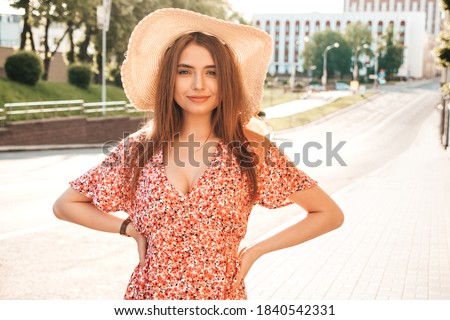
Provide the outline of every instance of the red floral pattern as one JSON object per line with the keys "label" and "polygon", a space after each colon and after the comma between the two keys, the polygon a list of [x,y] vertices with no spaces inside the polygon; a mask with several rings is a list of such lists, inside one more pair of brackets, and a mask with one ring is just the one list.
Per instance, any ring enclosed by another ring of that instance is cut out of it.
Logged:
{"label": "red floral pattern", "polygon": [[[238,247],[246,232],[248,219],[252,206],[248,206],[247,176],[241,174],[239,165],[224,143],[220,142],[211,164],[186,195],[174,188],[165,175],[162,152],[156,153],[151,161],[143,168],[134,199],[130,202],[124,195],[124,189],[130,186],[124,177],[126,154],[123,141],[102,163],[70,183],[72,187],[90,198],[99,209],[106,212],[124,211],[128,213],[136,230],[146,237],[149,243],[144,266],[136,266],[129,282],[124,299],[212,299],[216,300],[231,299],[247,299],[244,281],[232,290],[239,268],[237,257]],[[266,161],[260,161],[257,167],[258,181],[257,203],[269,208],[277,208],[291,203],[287,198],[296,191],[316,186],[316,182],[294,166],[276,148],[272,148]]]}

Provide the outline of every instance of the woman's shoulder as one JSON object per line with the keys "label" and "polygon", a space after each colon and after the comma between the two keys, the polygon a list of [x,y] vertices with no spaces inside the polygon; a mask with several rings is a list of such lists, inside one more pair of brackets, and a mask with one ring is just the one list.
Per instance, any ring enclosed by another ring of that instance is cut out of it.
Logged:
{"label": "woman's shoulder", "polygon": [[265,158],[271,147],[275,147],[274,146],[271,142],[268,136],[263,135],[260,133],[252,130],[247,127],[244,127],[244,133],[246,137],[250,150],[251,151],[255,153],[258,157],[260,161]]}

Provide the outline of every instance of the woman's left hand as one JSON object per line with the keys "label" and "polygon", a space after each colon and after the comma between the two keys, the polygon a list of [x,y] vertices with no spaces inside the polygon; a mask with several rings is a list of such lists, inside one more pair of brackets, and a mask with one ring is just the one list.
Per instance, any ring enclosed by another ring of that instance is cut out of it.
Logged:
{"label": "woman's left hand", "polygon": [[253,246],[249,246],[243,248],[239,251],[238,258],[237,258],[240,264],[239,272],[236,278],[236,280],[233,286],[233,289],[237,288],[237,287],[246,276],[254,263],[260,256],[256,251]]}

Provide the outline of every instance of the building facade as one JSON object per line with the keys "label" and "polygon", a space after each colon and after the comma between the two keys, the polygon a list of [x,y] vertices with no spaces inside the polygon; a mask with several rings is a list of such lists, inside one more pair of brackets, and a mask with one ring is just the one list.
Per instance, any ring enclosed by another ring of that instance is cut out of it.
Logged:
{"label": "building facade", "polygon": [[9,3],[4,1],[0,1],[0,47],[9,47],[7,48],[15,47],[19,47],[20,45],[21,22],[21,18],[23,14],[22,10],[15,9],[9,6]]}
{"label": "building facade", "polygon": [[426,31],[430,34],[437,36],[441,30],[441,21],[442,19],[441,14],[442,10],[440,0],[344,0],[344,12],[425,12],[425,21]]}
{"label": "building facade", "polygon": [[417,12],[379,12],[375,15],[371,12],[345,12],[341,14],[322,14],[318,13],[306,14],[258,14],[253,17],[253,22],[255,26],[267,32],[272,36],[274,43],[274,50],[269,70],[270,74],[291,74],[294,70],[303,71],[302,53],[307,39],[312,37],[314,33],[328,29],[334,31],[344,33],[347,25],[360,21],[368,25],[371,30],[373,41],[371,49],[376,50],[376,44],[391,23],[394,28],[394,33],[399,41],[405,45],[404,56],[404,62],[397,73],[401,76],[409,76],[417,78],[423,78],[424,60],[424,46],[426,41],[425,22],[425,12]]}

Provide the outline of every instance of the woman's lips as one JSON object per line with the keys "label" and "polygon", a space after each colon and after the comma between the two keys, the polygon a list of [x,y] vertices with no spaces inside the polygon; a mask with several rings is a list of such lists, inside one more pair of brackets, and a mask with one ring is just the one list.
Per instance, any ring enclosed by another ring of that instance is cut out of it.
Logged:
{"label": "woman's lips", "polygon": [[201,103],[206,101],[211,97],[209,96],[188,96],[187,98],[192,101],[197,103]]}

